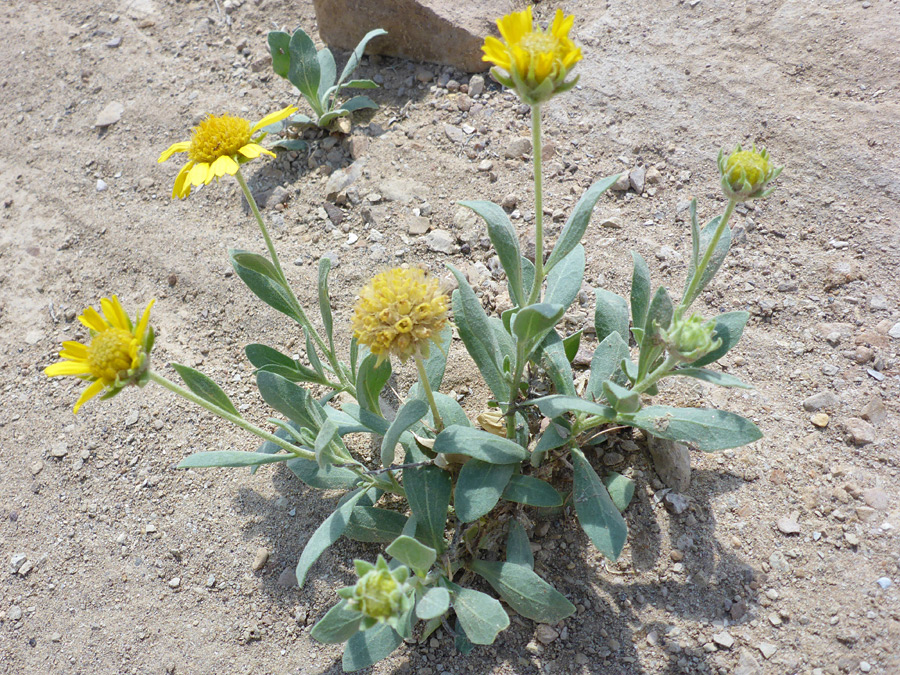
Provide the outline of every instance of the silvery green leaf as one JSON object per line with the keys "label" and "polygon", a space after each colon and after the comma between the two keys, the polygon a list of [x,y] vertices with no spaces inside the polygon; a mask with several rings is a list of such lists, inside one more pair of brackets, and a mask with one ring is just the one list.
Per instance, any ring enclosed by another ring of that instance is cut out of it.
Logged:
{"label": "silvery green leaf", "polygon": [[316,530],[306,544],[297,565],[296,574],[298,585],[301,589],[305,583],[306,576],[309,570],[324,551],[342,535],[355,505],[366,492],[362,489],[358,489],[345,503],[337,508]]}
{"label": "silvery green leaf", "polygon": [[301,324],[301,318],[294,309],[292,297],[280,279],[277,271],[269,260],[258,254],[240,250],[230,250],[229,255],[232,266],[240,278],[256,296],[275,309]]}
{"label": "silvery green leaf", "polygon": [[270,31],[267,36],[267,40],[272,58],[273,62],[273,69],[276,74],[283,78],[287,78],[290,65],[290,55],[289,48],[291,36],[285,32],[279,31]]}
{"label": "silvery green leaf", "polygon": [[574,467],[574,484],[573,497],[579,522],[597,549],[610,560],[616,560],[620,554],[627,538],[627,526],[606,488],[580,450],[574,447],[570,457]]}
{"label": "silvery green leaf", "polygon": [[292,35],[289,43],[290,63],[287,78],[299,90],[318,113],[321,109],[318,98],[318,94],[321,72],[316,48],[312,40],[303,30],[298,28]]}
{"label": "silvery green leaf", "polygon": [[458,202],[460,205],[470,209],[480,216],[487,224],[488,235],[496,251],[501,264],[507,276],[511,297],[515,305],[521,307],[526,303],[526,296],[523,286],[521,256],[517,234],[506,213],[500,206],[489,201],[478,200]]}
{"label": "silvery green leaf", "polygon": [[411,399],[401,406],[382,440],[381,453],[381,465],[386,468],[394,464],[395,448],[400,439],[401,435],[425,416],[429,409],[428,403],[420,399]]}
{"label": "silvery green leaf", "polygon": [[204,400],[237,417],[240,415],[228,396],[215,382],[205,375],[192,368],[175,363],[169,364],[174,368],[191,391]]}
{"label": "silvery green leaf", "polygon": [[486,580],[503,599],[517,612],[523,616],[542,623],[554,624],[572,615],[575,611],[575,606],[549,584],[526,566],[507,562],[491,562],[475,559],[470,562],[470,569]]}
{"label": "silvery green leaf", "polygon": [[736,345],[740,339],[749,316],[749,312],[741,311],[723,313],[715,318],[715,326],[712,336],[713,340],[722,339],[722,345],[705,356],[692,363],[692,367],[700,367],[715,362]]}
{"label": "silvery green leaf", "polygon": [[613,332],[606,336],[596,349],[593,355],[590,368],[590,377],[584,393],[585,398],[597,400],[603,397],[602,384],[613,376],[620,368],[621,361],[629,356],[629,351],[628,347],[618,332]]}
{"label": "silvery green leaf", "polygon": [[407,521],[407,517],[395,511],[371,506],[358,506],[353,509],[344,533],[345,536],[356,541],[375,543],[388,543],[399,537]]}
{"label": "silvery green leaf", "polygon": [[515,474],[510,478],[501,496],[505,500],[530,506],[550,508],[563,505],[563,499],[559,492],[548,483],[535,477],[521,474]]}
{"label": "silvery green leaf", "polygon": [[476,590],[461,587],[451,582],[446,582],[452,591],[453,608],[468,640],[475,644],[492,644],[498,633],[509,626],[509,617],[498,600]]}
{"label": "silvery green leaf", "polygon": [[607,489],[613,502],[620,512],[624,512],[631,501],[633,497],[635,486],[634,481],[627,477],[616,472],[610,472],[607,476],[603,478],[603,482]]}
{"label": "silvery green leaf", "polygon": [[436,550],[423,544],[416,539],[405,535],[400,535],[384,550],[387,554],[416,571],[427,573],[436,561]]}
{"label": "silvery green leaf", "polygon": [[331,608],[313,628],[310,633],[313,638],[324,644],[336,644],[344,642],[357,633],[363,615],[358,611],[348,608],[347,600],[343,600]]}
{"label": "silvery green leaf", "polygon": [[594,320],[597,339],[602,342],[612,333],[618,333],[623,340],[627,339],[629,324],[629,314],[628,305],[624,297],[603,289],[595,289],[596,299]]}
{"label": "silvery green leaf", "polygon": [[[647,314],[650,304],[651,282],[647,264],[641,255],[635,251],[631,251],[634,264],[631,291],[631,306],[632,322],[635,329],[644,330],[647,319]],[[642,341],[636,337],[639,343]]]}
{"label": "silvery green leaf", "polygon": [[338,82],[338,87],[343,86],[343,82],[353,73],[358,66],[363,55],[366,47],[369,41],[376,37],[387,34],[387,31],[377,28],[370,31],[363,37],[350,55]]}
{"label": "silvery green leaf", "polygon": [[327,110],[327,92],[331,87],[335,86],[336,74],[336,66],[333,54],[328,48],[323,48],[317,52],[317,59],[320,71],[320,80],[318,88],[320,95],[319,101],[323,108]]}
{"label": "silvery green leaf", "polygon": [[444,615],[449,610],[450,600],[450,595],[446,588],[440,587],[431,587],[422,597],[418,602],[416,606],[416,614],[419,619],[428,620]]}
{"label": "silvery green leaf", "polygon": [[522,565],[532,569],[534,565],[534,557],[530,542],[523,526],[516,520],[510,520],[506,546],[506,561],[510,563]]}
{"label": "silvery green leaf", "polygon": [[447,426],[436,438],[433,447],[434,452],[445,454],[463,454],[491,464],[510,464],[520,462],[528,457],[528,451],[523,447],[514,441],[495,435],[483,430],[457,425]]}
{"label": "silvery green leaf", "polygon": [[390,626],[385,623],[381,623],[367,630],[354,634],[347,642],[344,648],[342,660],[342,667],[344,672],[353,672],[372,665],[387,657],[404,641],[401,635]]}
{"label": "silvery green leaf", "polygon": [[[545,269],[548,273],[570,253],[580,242],[589,223],[593,209],[600,196],[616,182],[618,175],[614,175],[600,180],[589,187],[582,196],[568,219],[547,261]],[[545,82],[551,81],[548,77]]]}
{"label": "silvery green leaf", "polygon": [[446,548],[444,533],[451,494],[451,478],[449,473],[435,466],[423,466],[403,470],[403,484],[410,508],[417,521],[417,538],[420,538],[441,553]]}
{"label": "silvery green leaf", "polygon": [[454,506],[458,517],[464,523],[472,522],[490,512],[496,505],[504,491],[517,464],[494,464],[475,459],[471,459],[462,466],[457,479],[454,496]]}
{"label": "silvery green leaf", "polygon": [[693,443],[699,449],[707,452],[738,447],[762,439],[762,433],[757,426],[750,421],[736,414],[721,410],[701,408],[677,408],[666,406],[647,406],[624,423],[638,427],[660,438]]}

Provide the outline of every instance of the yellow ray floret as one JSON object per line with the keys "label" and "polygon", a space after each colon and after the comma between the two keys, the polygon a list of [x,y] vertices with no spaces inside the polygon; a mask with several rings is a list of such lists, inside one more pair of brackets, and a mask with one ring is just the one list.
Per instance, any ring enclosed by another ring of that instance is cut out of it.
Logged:
{"label": "yellow ray floret", "polygon": [[360,292],[359,298],[354,308],[352,323],[354,334],[359,343],[368,346],[372,353],[377,355],[379,363],[392,354],[404,361],[413,356],[428,356],[429,342],[435,340],[448,321],[448,298],[441,290],[439,281],[418,268],[396,268],[376,275]]}
{"label": "yellow ray floret", "polygon": [[117,297],[101,299],[102,314],[92,307],[86,308],[78,318],[90,331],[91,339],[88,345],[74,341],[65,341],[59,355],[64,359],[45,368],[44,372],[48,377],[75,376],[91,382],[90,386],[82,393],[74,407],[75,414],[83,404],[107,388],[112,395],[126,385],[135,382],[146,372],[148,355],[152,348],[153,332],[149,325],[150,311],[155,301],[151,300],[135,326],[122,307]]}
{"label": "yellow ray floret", "polygon": [[529,6],[525,11],[509,14],[498,20],[497,24],[502,40],[488,35],[482,48],[484,53],[483,60],[492,63],[503,72],[493,71],[496,78],[504,85],[514,89],[528,103],[538,103],[572,87],[575,81],[565,82],[568,72],[582,57],[581,51],[569,37],[569,33],[574,23],[574,16],[564,16],[561,10],[557,10],[554,20],[548,28],[543,30],[534,26],[532,10]]}
{"label": "yellow ray floret", "polygon": [[287,118],[297,111],[297,107],[290,106],[264,117],[253,125],[246,119],[229,115],[215,116],[210,115],[193,129],[191,140],[179,142],[172,145],[160,155],[158,162],[166,162],[174,153],[187,152],[189,160],[178,173],[173,189],[173,197],[184,198],[190,194],[191,187],[206,184],[225,175],[235,175],[241,164],[265,153],[275,158],[275,154],[259,145],[262,136],[256,136],[263,128]]}

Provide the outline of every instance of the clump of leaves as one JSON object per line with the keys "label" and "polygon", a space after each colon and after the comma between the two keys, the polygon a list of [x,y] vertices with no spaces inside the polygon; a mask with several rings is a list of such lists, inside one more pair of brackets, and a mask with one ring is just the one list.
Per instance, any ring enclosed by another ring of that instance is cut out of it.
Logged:
{"label": "clump of leaves", "polygon": [[292,35],[282,31],[273,31],[268,34],[268,43],[273,61],[273,68],[276,74],[288,80],[300,93],[312,109],[313,117],[299,113],[284,122],[282,126],[302,124],[328,128],[337,120],[350,115],[357,110],[378,108],[377,104],[368,96],[358,95],[340,103],[341,93],[344,88],[368,89],[377,88],[378,84],[368,79],[349,79],[358,66],[368,42],[376,37],[387,34],[383,29],[374,29],[366,34],[351,54],[338,79],[334,55],[327,47],[317,50],[310,36],[299,27]]}

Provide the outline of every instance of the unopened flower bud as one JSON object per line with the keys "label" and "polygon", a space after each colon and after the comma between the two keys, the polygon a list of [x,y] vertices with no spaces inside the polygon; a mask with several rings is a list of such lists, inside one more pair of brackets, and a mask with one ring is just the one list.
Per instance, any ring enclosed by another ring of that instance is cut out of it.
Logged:
{"label": "unopened flower bud", "polygon": [[769,162],[768,154],[765,149],[756,150],[755,146],[750,150],[743,150],[739,144],[735,151],[726,157],[723,151],[719,152],[718,163],[722,187],[727,197],[742,201],[769,196],[774,188],[767,189],[768,184],[776,178],[782,171],[783,167],[776,167]]}
{"label": "unopened flower bud", "polygon": [[393,624],[409,609],[411,602],[406,581],[410,572],[404,565],[391,570],[383,557],[379,555],[375,565],[358,559],[355,564],[359,579],[354,586],[342,589],[338,593],[347,599],[349,608],[360,612],[368,619],[366,627],[382,622]]}
{"label": "unopened flower bud", "polygon": [[693,314],[689,319],[675,318],[668,330],[661,333],[670,354],[685,362],[693,362],[718,348],[722,343],[720,338],[713,339],[715,321],[711,320],[705,322],[699,314]]}

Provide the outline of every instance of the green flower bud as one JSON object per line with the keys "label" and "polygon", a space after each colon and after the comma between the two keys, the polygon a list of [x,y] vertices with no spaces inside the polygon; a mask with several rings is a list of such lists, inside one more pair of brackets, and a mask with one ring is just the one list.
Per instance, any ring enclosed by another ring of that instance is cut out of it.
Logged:
{"label": "green flower bud", "polygon": [[699,314],[693,314],[690,318],[686,319],[676,317],[667,331],[662,331],[662,337],[670,354],[685,362],[693,362],[720,347],[722,343],[721,339],[713,339],[713,334],[716,322],[712,320],[705,322]]}
{"label": "green flower bud", "polygon": [[741,146],[737,145],[736,150],[726,157],[721,150],[717,161],[721,179],[721,184],[726,196],[732,199],[743,201],[758,198],[764,198],[770,195],[775,188],[767,189],[768,184],[780,174],[784,167],[775,167],[769,163],[768,154],[765,149],[756,150],[755,146],[750,150],[743,150]]}
{"label": "green flower bud", "polygon": [[391,571],[383,557],[379,555],[375,565],[360,560],[354,561],[359,578],[355,586],[340,590],[339,594],[347,599],[349,608],[359,611],[367,618],[368,627],[380,622],[386,622],[393,625],[410,608],[409,589],[406,581],[410,575],[408,569],[403,565]]}

